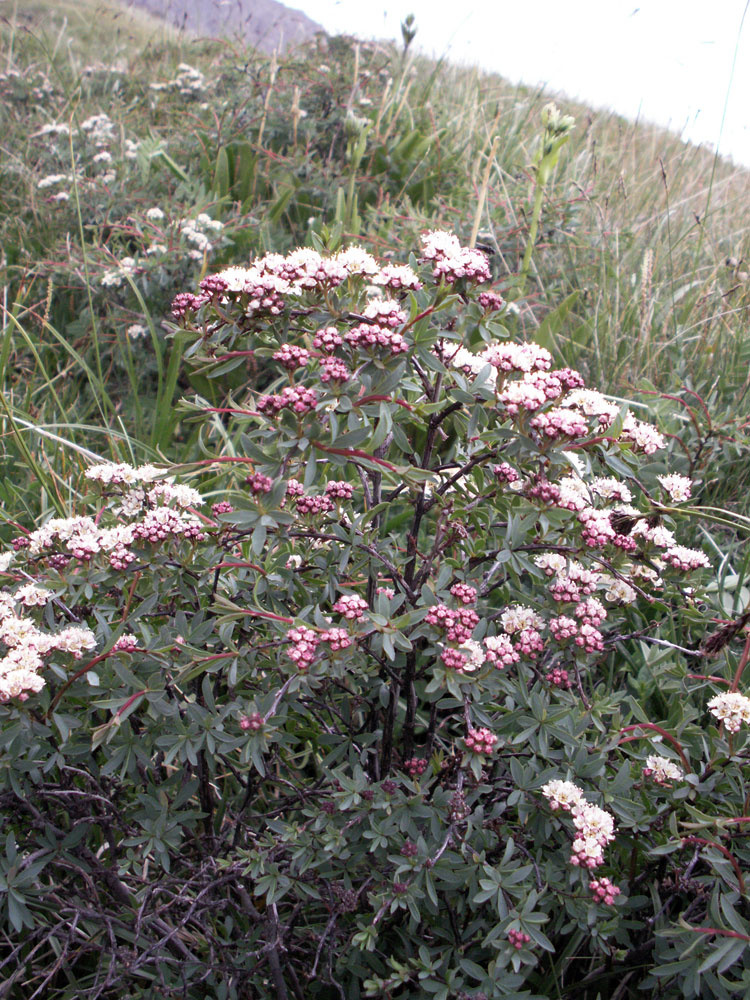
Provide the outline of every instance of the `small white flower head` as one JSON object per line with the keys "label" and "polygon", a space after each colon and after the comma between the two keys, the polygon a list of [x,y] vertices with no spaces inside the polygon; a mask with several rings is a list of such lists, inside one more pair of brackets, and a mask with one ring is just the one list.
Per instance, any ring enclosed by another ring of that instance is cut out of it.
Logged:
{"label": "small white flower head", "polygon": [[735,733],[740,729],[741,724],[750,722],[750,698],[738,692],[729,691],[716,695],[708,703],[708,707],[711,713],[720,721],[724,722],[728,732]]}
{"label": "small white flower head", "polygon": [[132,324],[127,328],[126,333],[131,340],[137,340],[147,336],[148,330],[141,324]]}
{"label": "small white flower head", "polygon": [[667,493],[672,501],[676,503],[684,502],[690,499],[691,495],[692,481],[687,477],[676,474],[657,476],[658,481]]}
{"label": "small white flower head", "polygon": [[60,184],[68,179],[68,174],[51,174],[40,179],[37,184],[37,188],[41,190]]}
{"label": "small white flower head", "polygon": [[145,212],[145,216],[149,221],[156,222],[162,221],[165,217],[165,213],[158,207],[151,207]]}
{"label": "small white flower head", "polygon": [[643,772],[644,776],[652,778],[658,784],[666,785],[674,781],[682,781],[684,778],[684,774],[681,768],[666,758],[655,755],[650,755],[647,759]]}
{"label": "small white flower head", "polygon": [[584,791],[572,782],[559,780],[553,780],[544,785],[541,790],[543,795],[549,800],[550,806],[553,810],[561,809],[565,811],[571,811],[585,803]]}
{"label": "small white flower head", "polygon": [[473,672],[481,668],[485,660],[485,653],[481,643],[473,639],[469,639],[462,643],[458,648],[468,657],[462,668],[464,672],[469,673]]}
{"label": "small white flower head", "polygon": [[620,579],[612,577],[603,573],[600,577],[600,581],[606,588],[605,597],[607,601],[628,604],[634,603],[637,599],[637,591],[626,582]]}
{"label": "small white flower head", "polygon": [[52,596],[52,592],[44,588],[38,587],[34,583],[30,583],[18,589],[15,593],[15,598],[17,602],[22,604],[27,607],[42,606],[46,605],[49,600]]}
{"label": "small white flower head", "polygon": [[507,634],[511,634],[528,629],[532,629],[539,630],[544,628],[545,623],[543,618],[531,609],[524,606],[519,605],[508,608],[502,615],[500,619],[504,629]]}

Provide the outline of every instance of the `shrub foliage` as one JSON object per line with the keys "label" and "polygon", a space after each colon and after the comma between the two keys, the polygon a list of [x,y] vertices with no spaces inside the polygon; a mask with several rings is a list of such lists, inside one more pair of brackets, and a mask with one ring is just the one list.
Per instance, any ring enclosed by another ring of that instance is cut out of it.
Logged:
{"label": "shrub foliage", "polygon": [[512,315],[491,285],[487,259],[446,232],[430,232],[406,264],[380,263],[359,247],[303,249],[214,273],[174,302],[175,331],[197,394],[181,404],[204,456],[186,466],[91,464],[76,485],[72,515],[17,526],[12,552],[2,557],[0,743],[3,755],[2,966],[7,997],[350,998],[613,996],[741,997],[749,986],[744,769],[750,702],[739,690],[748,650],[738,658],[745,619],[710,627],[700,586],[710,560],[677,537],[690,515],[690,482],[661,463],[662,435],[568,369],[555,369],[546,349],[511,337]]}

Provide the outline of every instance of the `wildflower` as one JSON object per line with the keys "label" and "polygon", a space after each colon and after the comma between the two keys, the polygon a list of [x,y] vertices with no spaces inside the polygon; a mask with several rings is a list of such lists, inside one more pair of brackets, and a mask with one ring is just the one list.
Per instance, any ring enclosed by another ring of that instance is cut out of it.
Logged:
{"label": "wildflower", "polygon": [[470,728],[465,739],[465,743],[468,750],[479,755],[490,754],[493,750],[497,741],[497,736],[487,728],[473,729]]}
{"label": "wildflower", "polygon": [[132,324],[127,328],[126,333],[128,337],[134,341],[147,336],[148,332],[147,328],[140,324]]}
{"label": "wildflower", "polygon": [[709,710],[717,719],[724,723],[728,732],[733,733],[739,731],[742,723],[750,723],[750,699],[738,692],[729,691],[714,696],[708,703]]}
{"label": "wildflower", "polygon": [[475,588],[467,584],[459,582],[450,588],[450,594],[462,603],[466,605],[474,604],[477,597],[477,592]]}
{"label": "wildflower", "polygon": [[505,635],[498,636],[489,636],[484,639],[485,653],[486,660],[494,665],[498,669],[502,669],[506,666],[519,662],[520,656],[513,646],[509,636]]}
{"label": "wildflower", "polygon": [[668,550],[664,556],[664,561],[673,568],[685,571],[689,571],[704,567],[710,567],[710,562],[707,556],[701,551],[681,546],[674,546]]}
{"label": "wildflower", "polygon": [[153,222],[158,222],[164,220],[166,214],[158,207],[154,206],[145,211],[145,218]]}
{"label": "wildflower", "polygon": [[64,174],[51,174],[40,179],[37,183],[37,188],[41,190],[51,187],[68,180],[68,175]]}
{"label": "wildflower", "polygon": [[428,763],[426,759],[413,757],[404,761],[403,769],[412,777],[418,777],[425,771]]}
{"label": "wildflower", "polygon": [[607,905],[613,905],[617,896],[620,895],[620,889],[616,886],[607,878],[602,878],[598,880],[591,880],[589,886],[595,902],[604,903]]}
{"label": "wildflower", "polygon": [[585,801],[583,790],[572,782],[559,780],[553,780],[544,785],[541,790],[543,795],[547,798],[553,811],[560,809],[564,811],[569,811]]}
{"label": "wildflower", "polygon": [[520,950],[531,941],[530,936],[526,933],[519,930],[510,929],[507,935],[510,943],[516,950]]}
{"label": "wildflower", "polygon": [[507,609],[500,617],[503,627],[506,633],[511,635],[526,629],[539,629],[544,627],[544,619],[530,608],[520,605],[516,605]]}
{"label": "wildflower", "polygon": [[482,644],[472,639],[466,639],[460,646],[460,650],[466,657],[465,661],[462,668],[463,672],[469,673],[481,668],[485,660],[485,653]]}
{"label": "wildflower", "polygon": [[333,606],[333,610],[336,611],[348,620],[363,621],[368,607],[367,602],[362,598],[356,595],[345,595],[340,597]]}
{"label": "wildflower", "polygon": [[643,776],[650,777],[658,784],[663,785],[668,785],[673,781],[682,781],[684,778],[684,774],[681,768],[666,758],[655,755],[651,755],[647,758],[646,765],[643,769]]}
{"label": "wildflower", "polygon": [[306,671],[314,660],[319,639],[315,632],[304,626],[300,626],[290,629],[286,634],[286,640],[291,644],[286,654],[295,664],[301,672]]}
{"label": "wildflower", "polygon": [[668,494],[671,500],[676,503],[685,501],[690,499],[691,493],[692,481],[687,477],[676,474],[671,474],[657,477],[659,482]]}
{"label": "wildflower", "polygon": [[42,606],[46,605],[52,596],[52,592],[44,588],[38,587],[34,583],[29,583],[16,591],[14,596],[17,602],[22,604],[27,607]]}
{"label": "wildflower", "polygon": [[112,652],[118,651],[127,652],[134,652],[138,646],[138,640],[136,636],[129,634],[124,634],[116,640],[112,647]]}

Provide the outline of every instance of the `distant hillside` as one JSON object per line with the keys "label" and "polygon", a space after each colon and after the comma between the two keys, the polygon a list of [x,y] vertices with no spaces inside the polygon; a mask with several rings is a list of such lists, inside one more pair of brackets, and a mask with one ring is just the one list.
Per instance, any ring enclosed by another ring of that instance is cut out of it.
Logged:
{"label": "distant hillside", "polygon": [[124,0],[126,6],[143,8],[153,15],[162,18],[172,26],[192,34],[214,37],[241,37],[252,46],[267,52],[297,44],[312,37],[324,29],[300,11],[292,9],[274,0]]}

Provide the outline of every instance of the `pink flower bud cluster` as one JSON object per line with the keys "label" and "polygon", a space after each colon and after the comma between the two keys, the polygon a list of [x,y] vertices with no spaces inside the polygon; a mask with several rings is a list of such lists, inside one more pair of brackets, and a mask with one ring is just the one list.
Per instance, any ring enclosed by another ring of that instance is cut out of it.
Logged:
{"label": "pink flower bud cluster", "polygon": [[300,386],[285,386],[280,394],[274,394],[260,396],[257,402],[257,409],[262,413],[267,413],[273,416],[279,413],[282,409],[288,408],[300,415],[310,412],[314,409],[317,403],[317,395],[315,390]]}
{"label": "pink flower bud cluster", "polygon": [[263,728],[265,721],[262,715],[257,712],[241,717],[239,724],[241,729],[245,731],[258,731]]}
{"label": "pink flower bud cluster", "polygon": [[562,407],[556,407],[538,414],[531,419],[531,426],[538,430],[547,438],[557,440],[564,438],[574,439],[584,437],[588,432],[588,426],[585,420],[572,411]]}
{"label": "pink flower bud cluster", "polygon": [[171,306],[171,316],[177,321],[185,319],[188,314],[197,311],[204,304],[208,301],[208,296],[203,295],[197,296],[190,293],[178,293],[173,300]]}
{"label": "pink flower bud cluster", "polygon": [[161,507],[147,512],[143,519],[133,526],[133,535],[135,539],[157,544],[171,537],[181,537],[196,541],[203,541],[206,537],[200,521],[194,515],[186,514],[168,507]]}
{"label": "pink flower bud cluster", "polygon": [[517,633],[515,647],[518,652],[534,660],[538,654],[544,651],[544,642],[539,632],[533,628],[526,628]]}
{"label": "pink flower bud cluster", "polygon": [[583,602],[579,603],[575,609],[575,615],[582,623],[594,626],[598,626],[606,620],[607,614],[606,610],[598,599],[592,597]]}
{"label": "pink flower bud cluster", "polygon": [[682,546],[675,546],[667,551],[664,556],[664,561],[671,566],[676,569],[684,571],[690,571],[710,566],[710,561],[704,553],[698,550],[692,549]]}
{"label": "pink flower bud cluster", "polygon": [[304,495],[304,485],[294,478],[290,478],[287,482],[286,487],[285,496],[290,497],[298,497]]}
{"label": "pink flower bud cluster", "polygon": [[128,634],[124,634],[116,640],[112,647],[112,652],[120,651],[123,652],[134,652],[138,647],[138,640],[136,636]]}
{"label": "pink flower bud cluster", "polygon": [[549,625],[550,630],[555,639],[560,642],[576,637],[578,633],[578,623],[573,619],[565,616],[561,616],[550,620]]}
{"label": "pink flower bud cluster", "polygon": [[325,491],[326,495],[334,499],[351,500],[354,493],[354,487],[351,483],[343,481],[329,481],[326,485]]}
{"label": "pink flower bud cluster", "polygon": [[491,663],[498,669],[502,669],[506,666],[512,665],[520,661],[520,654],[516,651],[510,638],[506,635],[485,637],[484,641],[485,657],[487,661]]}
{"label": "pink flower bud cluster", "polygon": [[461,278],[482,283],[489,281],[491,277],[490,267],[484,254],[480,251],[461,246],[457,237],[449,232],[434,231],[420,236],[423,248],[422,259],[433,261],[433,276],[438,279],[442,277],[450,284]]}
{"label": "pink flower bud cluster", "polygon": [[322,495],[303,495],[296,498],[296,509],[299,514],[321,515],[329,512],[335,509],[335,504],[328,496]]}
{"label": "pink flower bud cluster", "polygon": [[587,508],[579,513],[578,518],[583,526],[582,539],[588,547],[596,548],[603,547],[614,540],[616,533],[610,521],[610,515],[608,511],[591,508]]}
{"label": "pink flower bud cluster", "polygon": [[474,753],[482,755],[492,753],[497,742],[497,736],[485,727],[478,729],[469,729],[467,736],[465,738],[465,743],[468,750]]}
{"label": "pink flower bud cluster", "polygon": [[441,658],[447,668],[454,670],[459,673],[464,673],[465,668],[469,659],[467,655],[459,650],[451,647],[446,647],[441,654]]}
{"label": "pink flower bud cluster", "polygon": [[375,347],[384,347],[394,355],[408,351],[408,346],[400,332],[392,330],[385,326],[376,325],[369,323],[361,323],[347,332],[344,339],[352,346],[365,349]]}
{"label": "pink flower bud cluster", "polygon": [[337,612],[348,620],[353,620],[360,621],[364,620],[368,607],[367,601],[356,595],[342,595],[333,606],[333,610]]}
{"label": "pink flower bud cluster", "polygon": [[339,628],[332,628],[328,630],[320,633],[318,637],[320,642],[327,643],[331,652],[337,652],[346,649],[352,645],[352,640],[349,634],[345,629]]}
{"label": "pink flower bud cluster", "polygon": [[531,941],[530,936],[525,932],[518,930],[510,929],[507,935],[510,943],[516,950],[520,950]]}
{"label": "pink flower bud cluster", "polygon": [[478,615],[471,609],[465,607],[457,609],[451,609],[443,604],[431,606],[424,620],[428,623],[445,630],[448,641],[460,644],[470,639],[474,628],[479,620]]}
{"label": "pink flower bud cluster", "polygon": [[299,367],[305,367],[308,363],[310,359],[310,353],[307,349],[291,344],[282,344],[278,350],[273,355],[273,359],[278,361],[287,371],[292,371]]}
{"label": "pink flower bud cluster", "polygon": [[412,757],[404,761],[403,769],[412,777],[417,777],[422,775],[426,769],[428,763],[427,759],[423,758]]}
{"label": "pink flower bud cluster", "polygon": [[479,293],[478,300],[480,306],[488,312],[497,311],[503,308],[505,304],[504,299],[498,294],[492,291],[488,290]]}
{"label": "pink flower bud cluster", "polygon": [[273,487],[273,479],[270,477],[261,473],[253,473],[245,478],[245,484],[249,486],[251,493],[255,494],[270,493]]}
{"label": "pink flower bud cluster", "polygon": [[459,582],[450,588],[450,594],[464,605],[471,605],[476,602],[477,592],[475,588],[467,584]]}
{"label": "pink flower bud cluster", "polygon": [[493,467],[493,473],[498,482],[511,484],[520,481],[520,474],[510,465],[507,463],[501,463],[501,464]]}
{"label": "pink flower bud cluster", "polygon": [[574,640],[575,644],[588,653],[600,652],[604,650],[603,638],[600,632],[590,624],[585,623],[580,625],[579,632]]}
{"label": "pink flower bud cluster", "polygon": [[333,326],[329,326],[318,330],[313,339],[313,346],[330,354],[339,346],[343,345],[343,340],[337,329]]}
{"label": "pink flower bud cluster", "polygon": [[324,383],[333,382],[345,382],[349,380],[351,376],[351,372],[345,363],[341,360],[335,357],[327,357],[322,359],[319,372],[320,381]]}
{"label": "pink flower bud cluster", "polygon": [[525,373],[550,370],[552,363],[552,356],[546,349],[533,343],[496,342],[487,347],[482,353],[484,360],[498,369],[507,372],[513,371]]}
{"label": "pink flower bud cluster", "polygon": [[286,640],[291,644],[286,651],[287,655],[297,667],[300,672],[306,672],[314,660],[319,639],[317,634],[312,630],[304,626],[298,626],[287,631]]}
{"label": "pink flower bud cluster", "polygon": [[546,675],[547,682],[553,686],[565,690],[571,689],[571,681],[567,670],[557,667],[553,667]]}
{"label": "pink flower bud cluster", "polygon": [[614,904],[616,897],[620,895],[620,889],[611,882],[609,878],[604,877],[600,879],[594,879],[590,881],[589,886],[596,903],[603,903],[610,906]]}
{"label": "pink flower bud cluster", "polygon": [[212,505],[211,509],[214,516],[217,516],[224,513],[231,513],[235,509],[231,503],[227,501],[220,501]]}

